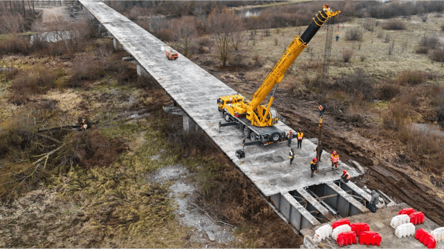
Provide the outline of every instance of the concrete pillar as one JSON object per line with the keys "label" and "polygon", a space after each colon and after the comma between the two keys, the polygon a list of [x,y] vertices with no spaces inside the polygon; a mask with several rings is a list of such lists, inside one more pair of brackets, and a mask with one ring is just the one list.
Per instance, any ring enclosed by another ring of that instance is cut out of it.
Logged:
{"label": "concrete pillar", "polygon": [[194,122],[186,115],[183,115],[183,129],[185,132],[189,132],[195,130],[196,130],[196,126]]}
{"label": "concrete pillar", "polygon": [[142,76],[151,77],[151,75],[139,64],[137,64],[137,74],[138,76]]}
{"label": "concrete pillar", "polygon": [[115,51],[121,50],[122,48],[122,47],[116,38],[113,38],[113,46]]}

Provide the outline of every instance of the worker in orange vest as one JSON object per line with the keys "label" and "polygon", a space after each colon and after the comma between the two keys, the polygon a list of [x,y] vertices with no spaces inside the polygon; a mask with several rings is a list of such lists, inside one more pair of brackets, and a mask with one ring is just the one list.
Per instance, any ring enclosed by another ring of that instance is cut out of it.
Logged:
{"label": "worker in orange vest", "polygon": [[343,175],[342,173],[341,178],[346,184],[350,179],[350,174],[345,170],[343,170]]}
{"label": "worker in orange vest", "polygon": [[304,136],[303,132],[298,132],[297,135],[298,144],[297,142],[297,148],[301,148],[302,144],[303,136]]}
{"label": "worker in orange vest", "polygon": [[314,173],[317,169],[317,164],[316,166],[317,160],[316,158],[313,158],[311,162],[311,178],[313,178],[314,174]]}
{"label": "worker in orange vest", "polygon": [[336,167],[337,170],[338,163],[340,159],[339,156],[336,151],[332,151],[334,152],[331,154],[332,168],[333,171]]}

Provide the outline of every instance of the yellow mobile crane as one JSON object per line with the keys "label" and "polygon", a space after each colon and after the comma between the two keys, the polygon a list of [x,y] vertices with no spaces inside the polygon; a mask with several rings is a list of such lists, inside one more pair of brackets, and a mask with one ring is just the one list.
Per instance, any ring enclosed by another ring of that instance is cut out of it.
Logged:
{"label": "yellow mobile crane", "polygon": [[[283,78],[286,71],[300,54],[309,42],[326,21],[332,17],[338,15],[340,11],[333,12],[326,3],[322,10],[317,13],[310,24],[301,36],[296,36],[294,39],[255,94],[252,100],[248,102],[239,94],[220,97],[217,101],[218,105],[218,109],[221,114],[228,123],[222,124],[220,122],[218,126],[239,125],[243,131],[244,135],[255,143],[269,144],[280,141],[286,140],[286,133],[272,127],[278,123],[278,115],[276,111],[272,106],[277,87]],[[260,105],[267,96],[273,89],[268,105]]]}

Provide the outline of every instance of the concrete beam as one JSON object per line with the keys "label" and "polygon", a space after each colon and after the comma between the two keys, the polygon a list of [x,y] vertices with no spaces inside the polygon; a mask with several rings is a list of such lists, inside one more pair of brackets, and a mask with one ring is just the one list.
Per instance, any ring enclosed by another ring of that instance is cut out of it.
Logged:
{"label": "concrete beam", "polygon": [[163,109],[166,113],[174,115],[182,115],[180,116],[186,115],[184,111],[179,107],[177,106],[171,105],[169,106],[163,106]]}
{"label": "concrete beam", "polygon": [[356,194],[364,198],[368,204],[371,200],[371,195],[367,193],[367,192],[363,190],[351,181],[350,181],[346,183],[340,181],[341,187],[343,189],[346,191],[351,190]]}
{"label": "concrete beam", "polygon": [[345,217],[358,214],[369,212],[369,210],[363,205],[342,189],[339,186],[332,182],[327,182],[326,185],[326,189],[330,189],[329,190],[330,193],[335,193],[339,194],[336,198],[336,209],[338,210],[342,217]]}
{"label": "concrete beam", "polygon": [[183,129],[185,132],[196,131],[197,125],[196,127],[195,123],[186,115],[181,116],[183,117]]}
{"label": "concrete beam", "polygon": [[333,218],[328,210],[319,202],[303,188],[299,188],[299,189],[295,190],[305,199],[317,210],[324,216],[328,219],[329,219]]}
{"label": "concrete beam", "polygon": [[301,230],[306,228],[310,228],[321,223],[311,214],[298,202],[287,192],[285,193],[281,193],[281,211],[284,215],[296,229]]}
{"label": "concrete beam", "polygon": [[137,75],[140,76],[144,76],[151,77],[151,76],[147,71],[146,69],[145,71],[145,67],[144,69],[138,62],[137,64]]}

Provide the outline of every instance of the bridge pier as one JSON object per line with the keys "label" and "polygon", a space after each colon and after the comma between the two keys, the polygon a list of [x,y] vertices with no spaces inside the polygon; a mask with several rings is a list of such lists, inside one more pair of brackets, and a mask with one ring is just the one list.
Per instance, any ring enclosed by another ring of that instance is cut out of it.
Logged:
{"label": "bridge pier", "polygon": [[123,47],[116,38],[113,38],[113,46],[115,51],[123,50]]}
{"label": "bridge pier", "polygon": [[137,65],[137,75],[140,76],[146,76],[151,78],[151,76],[138,62]]}
{"label": "bridge pier", "polygon": [[187,133],[193,131],[198,131],[198,127],[194,122],[180,107],[173,105],[171,106],[167,106],[163,107],[164,111],[167,113],[175,115],[181,115],[183,118],[183,130]]}

